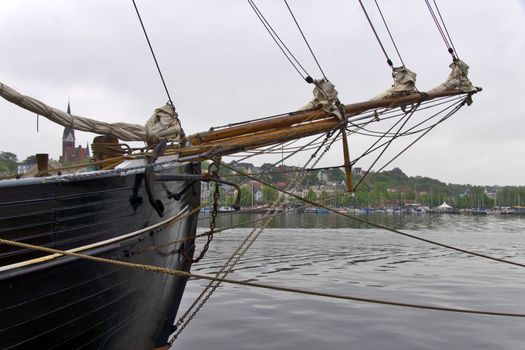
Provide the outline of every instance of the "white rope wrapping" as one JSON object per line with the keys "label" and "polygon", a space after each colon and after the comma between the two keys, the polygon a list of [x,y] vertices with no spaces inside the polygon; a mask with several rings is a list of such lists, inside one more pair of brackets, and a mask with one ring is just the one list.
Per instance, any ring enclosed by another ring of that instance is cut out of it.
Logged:
{"label": "white rope wrapping", "polygon": [[0,95],[7,100],[31,112],[41,115],[54,122],[63,126],[69,126],[76,130],[90,132],[103,135],[114,135],[119,139],[125,141],[142,141],[152,144],[160,140],[175,141],[180,141],[181,127],[174,108],[168,105],[155,109],[154,113],[147,121],[145,126],[127,123],[109,123],[70,114],[55,108],[51,107],[36,99],[28,96],[23,95],[4,84],[0,82]]}

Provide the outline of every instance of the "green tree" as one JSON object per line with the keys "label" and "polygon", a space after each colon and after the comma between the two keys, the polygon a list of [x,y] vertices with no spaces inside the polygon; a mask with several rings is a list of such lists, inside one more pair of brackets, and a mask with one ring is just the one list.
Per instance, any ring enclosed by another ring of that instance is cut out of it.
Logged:
{"label": "green tree", "polygon": [[253,196],[250,186],[246,185],[243,185],[239,188],[241,188],[241,197],[240,199],[242,208],[243,207],[251,207],[252,204],[254,199]]}
{"label": "green tree", "polygon": [[346,178],[344,171],[338,168],[328,169],[328,177],[329,181],[338,182],[345,180]]}
{"label": "green tree", "polygon": [[23,161],[19,164],[29,165],[37,164],[36,155],[30,155],[32,156],[29,156]]}
{"label": "green tree", "polygon": [[278,197],[278,191],[273,188],[267,186],[263,186],[262,191],[262,201],[266,203],[272,202],[275,201]]}
{"label": "green tree", "polygon": [[17,170],[17,166],[18,160],[16,155],[10,152],[2,152],[4,151],[0,152],[0,174],[6,176],[16,174]]}
{"label": "green tree", "polygon": [[320,183],[320,181],[318,177],[318,171],[309,171],[304,177],[302,181],[302,185],[304,186],[308,186],[319,185]]}
{"label": "green tree", "polygon": [[270,177],[272,183],[281,182],[287,182],[288,180],[288,175],[279,171],[276,167],[273,173],[272,173]]}
{"label": "green tree", "polygon": [[329,204],[328,201],[329,196],[327,192],[324,190],[323,190],[320,195],[321,204],[322,203],[326,205]]}
{"label": "green tree", "polygon": [[305,198],[310,201],[315,201],[317,200],[317,196],[315,192],[311,189],[309,189]]}

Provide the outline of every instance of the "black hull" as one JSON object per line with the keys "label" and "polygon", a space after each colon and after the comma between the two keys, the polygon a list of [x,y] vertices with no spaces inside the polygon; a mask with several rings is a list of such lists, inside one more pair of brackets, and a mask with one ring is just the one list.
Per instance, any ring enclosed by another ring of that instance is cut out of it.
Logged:
{"label": "black hull", "polygon": [[[173,328],[173,323],[187,279],[67,257],[13,267],[17,263],[49,255],[3,245],[0,249],[0,349],[149,349],[165,344]],[[0,187],[0,237],[65,250],[91,245],[81,253],[95,256],[189,271],[191,263],[178,252],[182,249],[193,255],[193,241],[157,250],[143,251],[148,248],[178,239],[194,236],[197,224],[197,214],[189,216],[173,224],[126,237],[122,236],[150,226],[197,207],[200,199],[200,184],[181,181],[154,184],[153,194],[164,204],[164,216],[160,217],[150,204],[145,189],[144,173],[125,175],[116,174],[91,178],[60,181],[10,183]],[[200,172],[200,164],[185,164],[162,170],[163,174]],[[180,192],[187,187],[178,200],[172,195]]]}

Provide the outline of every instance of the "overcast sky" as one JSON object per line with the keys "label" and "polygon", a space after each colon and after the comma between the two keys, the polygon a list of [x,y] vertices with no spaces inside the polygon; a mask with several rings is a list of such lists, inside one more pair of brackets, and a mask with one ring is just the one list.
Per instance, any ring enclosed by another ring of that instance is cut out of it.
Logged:
{"label": "overcast sky", "polygon": [[[69,99],[74,114],[111,122],[123,121],[143,124],[155,108],[165,103],[167,99],[149,52],[131,1],[23,1],[0,0],[0,81],[23,93],[65,110]],[[244,0],[184,0],[138,1],[138,5],[186,133],[205,131],[212,126],[295,110],[311,99],[311,89],[284,58]],[[525,118],[522,86],[525,79],[525,0],[482,1],[476,0],[439,0],[438,4],[460,57],[470,65],[470,77],[474,84],[483,87],[483,92],[475,96],[473,105],[465,108],[435,130],[387,168],[399,167],[409,175],[428,176],[452,183],[525,185]],[[356,0],[288,0],[330,80],[336,85],[343,104],[370,99],[391,85],[390,70]],[[378,0],[407,66],[418,74],[417,87],[424,92],[444,81],[448,75],[450,58],[423,0]],[[36,132],[36,116],[0,99],[0,150],[16,153],[21,160],[34,153],[48,153],[56,160],[61,152],[62,127],[40,118],[40,132]],[[282,0],[260,0],[256,2],[288,45],[315,78],[319,74]],[[340,148],[332,151],[320,165],[338,165],[342,163]],[[383,32],[373,1],[363,0],[377,26]],[[91,143],[94,134],[77,132],[77,144]],[[386,36],[383,37],[391,58],[398,63]],[[360,149],[355,140],[350,140],[351,151]]]}

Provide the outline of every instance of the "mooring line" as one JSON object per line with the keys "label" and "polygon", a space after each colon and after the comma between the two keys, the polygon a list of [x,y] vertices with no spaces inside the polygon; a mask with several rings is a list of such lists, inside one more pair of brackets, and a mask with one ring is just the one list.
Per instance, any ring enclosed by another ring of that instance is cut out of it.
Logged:
{"label": "mooring line", "polygon": [[198,274],[172,269],[143,264],[132,263],[76,253],[45,247],[3,239],[0,239],[0,244],[4,244],[12,246],[68,256],[90,261],[150,272],[163,273],[178,277],[199,279],[244,286],[260,288],[270,290],[321,297],[332,299],[370,303],[419,309],[460,313],[481,315],[525,318],[525,313],[517,313],[490,311],[437,306],[399,302],[379,299],[366,298],[354,296],[307,290],[295,288],[277,286],[255,282],[249,282],[225,278],[218,278],[202,274]]}

